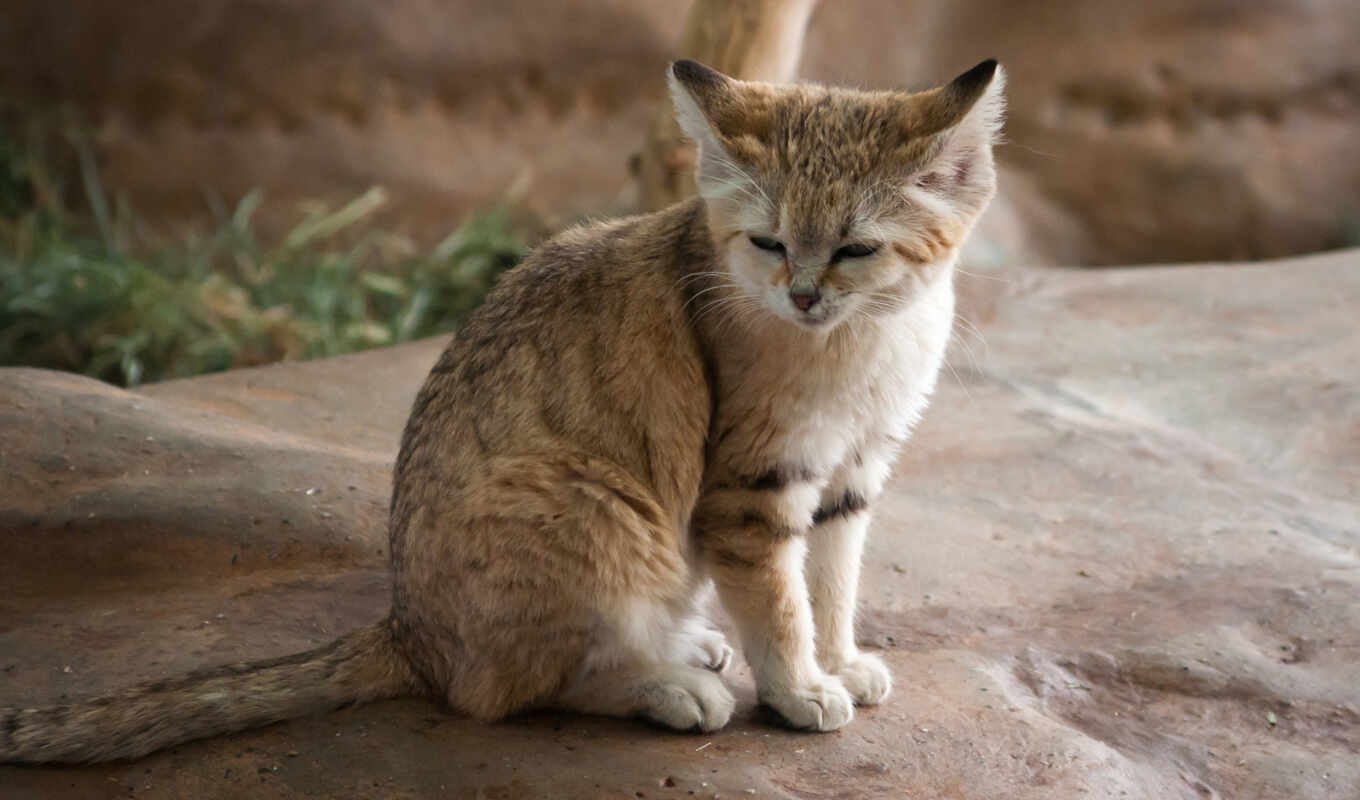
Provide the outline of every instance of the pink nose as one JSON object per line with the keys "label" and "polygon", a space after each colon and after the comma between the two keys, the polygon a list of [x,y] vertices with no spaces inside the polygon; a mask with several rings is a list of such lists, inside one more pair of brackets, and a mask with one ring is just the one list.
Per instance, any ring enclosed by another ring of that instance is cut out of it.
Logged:
{"label": "pink nose", "polygon": [[791,300],[798,309],[806,312],[820,300],[820,291],[815,287],[797,287],[790,289],[789,294]]}

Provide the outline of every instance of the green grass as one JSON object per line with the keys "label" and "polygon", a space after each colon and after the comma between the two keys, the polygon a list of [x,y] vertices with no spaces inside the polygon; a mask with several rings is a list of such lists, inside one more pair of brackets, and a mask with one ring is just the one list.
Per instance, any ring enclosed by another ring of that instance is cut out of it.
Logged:
{"label": "green grass", "polygon": [[90,149],[70,125],[57,146],[8,119],[0,118],[0,366],[28,365],[79,372],[125,386],[289,359],[322,357],[402,342],[455,329],[482,300],[499,273],[518,262],[528,249],[526,240],[499,211],[470,218],[431,249],[423,250],[372,225],[371,216],[385,201],[383,190],[374,188],[340,208],[312,207],[279,242],[261,243],[251,223],[262,199],[258,192],[247,195],[214,231],[165,246],[138,244],[140,223],[124,204],[107,202]]}

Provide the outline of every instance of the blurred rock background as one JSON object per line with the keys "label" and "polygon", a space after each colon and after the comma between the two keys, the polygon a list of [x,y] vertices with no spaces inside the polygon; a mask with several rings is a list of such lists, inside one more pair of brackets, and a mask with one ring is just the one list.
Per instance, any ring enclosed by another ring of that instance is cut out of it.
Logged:
{"label": "blurred rock background", "polygon": [[[709,797],[1302,798],[1360,798],[1360,560],[1360,381],[1360,249],[1255,265],[1079,270],[1046,267],[1260,259],[1360,243],[1360,4],[1352,0],[943,1],[821,0],[811,15],[798,74],[813,80],[878,87],[928,87],[992,55],[1009,68],[1011,111],[1000,196],[972,241],[948,373],[877,514],[864,574],[860,641],[888,659],[899,685],[894,698],[833,737],[775,730],[758,714],[749,671],[732,675],[742,708],[728,731],[695,740],[612,720],[549,716],[483,726],[416,699],[362,707],[173,749],[140,761],[64,770],[0,766],[0,795],[20,797]],[[0,706],[59,702],[222,663],[288,655],[378,618],[388,605],[385,511],[400,425],[444,338],[533,239],[579,219],[644,207],[651,166],[682,174],[684,158],[652,158],[666,61],[685,55],[757,52],[743,23],[693,52],[691,8],[722,8],[728,0],[384,0],[6,1],[0,13],[0,366],[51,366],[138,388],[34,369],[0,369]],[[415,340],[400,348],[176,380],[165,379]],[[741,0],[742,8],[809,9],[813,0]]]}
{"label": "blurred rock background", "polygon": [[[152,223],[172,229],[208,220],[212,201],[228,207],[256,187],[268,198],[258,219],[266,233],[284,231],[304,198],[341,203],[378,184],[392,199],[380,213],[384,224],[427,242],[443,235],[467,214],[511,199],[546,232],[583,216],[630,211],[637,202],[629,166],[663,91],[663,65],[676,56],[688,4],[659,0],[393,0],[381,4],[306,0],[143,0],[133,5],[84,0],[10,0],[0,21],[0,94],[31,108],[72,107],[92,130],[93,150],[106,185]],[[1360,243],[1360,5],[1350,0],[1153,0],[1137,4],[1100,0],[910,2],[838,0],[819,3],[810,21],[800,74],[807,79],[871,87],[923,87],[946,79],[985,57],[998,57],[1009,69],[1011,109],[1002,196],[974,247],[974,259],[1091,265],[1278,257]]]}

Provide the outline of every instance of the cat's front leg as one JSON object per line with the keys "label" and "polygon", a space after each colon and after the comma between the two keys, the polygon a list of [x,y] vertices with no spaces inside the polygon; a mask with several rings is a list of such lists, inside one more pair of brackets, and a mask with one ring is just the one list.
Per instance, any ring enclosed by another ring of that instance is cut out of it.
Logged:
{"label": "cat's front leg", "polygon": [[818,496],[812,484],[771,487],[765,480],[711,490],[700,501],[693,522],[700,549],[724,606],[740,631],[745,656],[755,675],[759,700],[779,713],[794,728],[826,731],[837,729],[852,720],[854,700],[840,679],[819,667],[815,653],[813,617],[803,570],[806,553],[806,528]]}
{"label": "cat's front leg", "polygon": [[[855,512],[819,520],[809,534],[808,578],[817,632],[817,660],[824,670],[839,677],[858,705],[874,705],[886,698],[892,688],[891,673],[877,655],[861,652],[855,642],[854,625],[861,556],[869,522],[867,509]],[[820,509],[818,514],[829,507],[833,514],[846,506],[838,502]]]}
{"label": "cat's front leg", "polygon": [[890,692],[892,683],[890,671],[877,656],[859,651],[855,639],[855,619],[862,554],[870,521],[870,504],[880,493],[890,468],[886,446],[870,450],[866,448],[854,454],[834,475],[829,485],[824,489],[808,535],[809,549],[807,575],[817,634],[817,659],[824,670],[840,677],[858,705],[872,705],[881,702]]}

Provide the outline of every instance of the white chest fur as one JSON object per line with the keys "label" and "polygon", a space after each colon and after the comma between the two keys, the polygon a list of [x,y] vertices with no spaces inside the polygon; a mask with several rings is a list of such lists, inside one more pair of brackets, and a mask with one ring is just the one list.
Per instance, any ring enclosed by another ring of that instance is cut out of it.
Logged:
{"label": "white chest fur", "polygon": [[904,439],[919,418],[936,383],[953,322],[953,288],[945,275],[906,308],[894,315],[865,320],[836,331],[822,341],[778,339],[762,342],[758,351],[726,370],[728,412],[751,413],[752,420],[768,420],[769,430],[762,443],[783,463],[799,465],[826,475],[859,448],[876,439]]}

